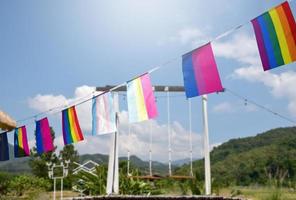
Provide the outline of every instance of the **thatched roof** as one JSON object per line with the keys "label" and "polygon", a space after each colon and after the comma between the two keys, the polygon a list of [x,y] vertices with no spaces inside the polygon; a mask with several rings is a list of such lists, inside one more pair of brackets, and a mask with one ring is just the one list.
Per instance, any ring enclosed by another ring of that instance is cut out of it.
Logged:
{"label": "thatched roof", "polygon": [[2,111],[0,109],[0,129],[1,129],[5,131],[10,131],[15,128],[16,128],[16,121],[12,119],[12,118]]}

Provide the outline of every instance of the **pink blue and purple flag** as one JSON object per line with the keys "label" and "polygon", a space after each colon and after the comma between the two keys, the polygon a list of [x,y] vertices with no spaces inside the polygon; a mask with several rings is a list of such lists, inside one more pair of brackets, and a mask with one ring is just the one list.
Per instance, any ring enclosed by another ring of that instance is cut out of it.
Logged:
{"label": "pink blue and purple flag", "polygon": [[132,122],[138,122],[154,118],[158,115],[156,103],[149,75],[148,73],[145,74],[127,83],[127,97],[128,107],[129,121]]}
{"label": "pink blue and purple flag", "polygon": [[28,145],[27,134],[26,127],[24,126],[20,127],[15,129],[14,138],[14,155],[17,159],[17,157],[22,157],[29,156],[30,154],[30,150]]}
{"label": "pink blue and purple flag", "polygon": [[115,104],[116,103],[112,93],[109,92],[104,94],[97,97],[93,98],[92,107],[92,133],[93,135],[100,134],[112,133],[117,131],[116,123],[116,119]]}
{"label": "pink blue and purple flag", "polygon": [[55,150],[54,149],[53,141],[50,128],[49,125],[48,119],[46,118],[44,118],[36,122],[36,139],[37,153],[40,154],[48,152]]}
{"label": "pink blue and purple flag", "polygon": [[185,90],[187,99],[189,98],[205,94],[222,91],[223,89],[221,82],[214,55],[212,50],[211,43],[209,43],[193,51],[183,55],[182,60],[182,64],[184,83]]}
{"label": "pink blue and purple flag", "polygon": [[9,148],[7,136],[7,132],[3,132],[5,133],[1,133],[0,136],[0,161],[4,161],[9,160]]}
{"label": "pink blue and purple flag", "polygon": [[261,60],[264,70],[267,70],[275,68],[279,66],[293,62],[296,60],[296,26],[294,18],[288,2],[285,2],[281,4],[252,20],[252,22],[256,38]]}

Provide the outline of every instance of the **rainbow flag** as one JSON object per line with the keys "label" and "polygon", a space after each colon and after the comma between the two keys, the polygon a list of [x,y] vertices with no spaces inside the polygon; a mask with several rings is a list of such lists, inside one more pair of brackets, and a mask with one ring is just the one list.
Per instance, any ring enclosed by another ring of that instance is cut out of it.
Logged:
{"label": "rainbow flag", "polygon": [[264,71],[286,64],[290,63],[296,60],[296,26],[295,21],[288,2],[285,2],[280,5],[266,12],[254,19],[252,21],[253,26],[262,63]]}
{"label": "rainbow flag", "polygon": [[73,106],[69,108],[62,111],[62,121],[63,135],[64,143],[65,145],[78,142],[84,140],[84,139],[79,123],[76,112],[75,106]]}
{"label": "rainbow flag", "polygon": [[50,128],[49,125],[48,119],[46,118],[44,118],[36,122],[36,140],[37,152],[39,155],[43,153],[49,152],[54,150],[53,141]]}
{"label": "rainbow flag", "polygon": [[158,113],[157,110],[156,103],[151,84],[149,74],[147,73],[127,83],[127,95],[128,107],[129,121],[132,122],[138,122],[156,117]]}
{"label": "rainbow flag", "polygon": [[183,72],[184,86],[187,98],[189,98],[209,93],[222,91],[223,89],[220,78],[216,63],[212,49],[211,42],[205,45],[186,54],[182,56],[182,68]]}
{"label": "rainbow flag", "polygon": [[113,95],[109,92],[107,93],[99,96],[95,98],[93,98],[92,107],[92,133],[93,135],[100,134],[112,133],[117,131],[116,122],[115,104]]}
{"label": "rainbow flag", "polygon": [[0,136],[0,161],[4,161],[9,160],[9,148],[7,136],[7,132],[3,132],[5,133],[1,133]]}
{"label": "rainbow flag", "polygon": [[14,138],[14,156],[17,157],[22,157],[29,156],[30,154],[29,146],[28,145],[27,134],[26,127],[24,126],[20,127],[15,129]]}

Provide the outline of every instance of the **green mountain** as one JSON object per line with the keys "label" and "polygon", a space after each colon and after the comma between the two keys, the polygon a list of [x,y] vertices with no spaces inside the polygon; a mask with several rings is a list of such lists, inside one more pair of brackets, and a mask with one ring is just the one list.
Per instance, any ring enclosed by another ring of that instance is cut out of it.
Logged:
{"label": "green mountain", "polygon": [[[136,156],[132,155],[130,158],[130,162],[131,166],[140,170],[143,174],[147,174],[148,176],[149,170],[149,163],[148,161],[144,161],[139,158]],[[108,164],[108,155],[100,154],[84,154],[86,155],[81,155],[79,159],[80,161],[80,163],[82,163],[88,160],[92,160],[100,164]],[[161,162],[154,161],[153,160],[152,165],[153,174],[166,175],[168,174],[168,165],[166,164],[161,163]],[[120,157],[119,160],[122,161],[127,161],[127,157]],[[175,169],[175,165],[171,168]]]}
{"label": "green mountain", "polygon": [[[13,173],[29,173],[32,171],[31,170],[28,163],[30,158],[29,157],[19,158],[14,158],[13,151],[13,147],[10,143],[9,145],[10,159],[11,160],[7,161],[0,162],[0,171],[3,171]],[[108,164],[108,155],[100,154],[83,154],[85,155],[80,155],[79,160],[80,164],[88,160],[92,160],[100,164]],[[148,174],[149,170],[149,162],[141,160],[141,159],[136,156],[131,156],[130,159],[131,166],[138,169],[144,174]],[[168,166],[165,164],[159,162],[153,161],[152,164],[153,169],[153,173],[156,174],[166,175],[168,170]],[[119,159],[120,161],[127,160],[127,158],[125,157],[120,157]]]}
{"label": "green mountain", "polygon": [[[262,184],[266,184],[272,180],[277,180],[283,184],[289,184],[293,182],[295,183],[296,177],[296,127],[291,127],[287,128],[278,128],[257,135],[253,137],[249,137],[236,139],[232,139],[213,149],[211,153],[211,164],[212,180],[216,183],[222,185],[239,185]],[[204,160],[198,160],[193,163],[197,178],[203,179],[204,173]],[[184,165],[176,170],[176,173],[182,174],[189,172],[189,165]]]}

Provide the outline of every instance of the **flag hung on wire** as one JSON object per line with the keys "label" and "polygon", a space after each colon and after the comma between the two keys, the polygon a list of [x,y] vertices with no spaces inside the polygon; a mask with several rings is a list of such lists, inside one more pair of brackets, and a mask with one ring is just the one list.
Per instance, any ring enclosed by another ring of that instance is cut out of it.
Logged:
{"label": "flag hung on wire", "polygon": [[223,89],[220,78],[216,63],[212,49],[211,42],[205,45],[186,54],[182,56],[182,68],[183,72],[184,86],[187,99],[188,98],[211,93],[216,92],[222,91]]}
{"label": "flag hung on wire", "polygon": [[158,115],[156,103],[149,75],[148,73],[145,74],[127,83],[127,95],[128,109],[129,121],[132,122],[138,122],[154,118]]}
{"label": "flag hung on wire", "polygon": [[30,154],[30,150],[28,145],[27,134],[26,127],[24,126],[20,127],[15,129],[14,138],[14,155],[16,158],[21,157],[29,156]]}
{"label": "flag hung on wire", "polygon": [[36,121],[36,140],[37,152],[39,155],[43,153],[49,152],[54,150],[53,140],[52,138],[51,131],[49,125],[48,119],[47,118],[43,118],[43,119]]}
{"label": "flag hung on wire", "polygon": [[75,143],[84,140],[84,139],[79,123],[76,111],[75,106],[73,106],[71,107],[66,109],[62,111],[62,123],[63,135],[64,143],[65,145]]}
{"label": "flag hung on wire", "polygon": [[257,17],[251,21],[252,23],[255,34],[260,56],[264,71],[272,69],[277,67],[283,65],[296,61],[296,26],[294,18],[288,2],[285,2]]}
{"label": "flag hung on wire", "polygon": [[109,92],[104,94],[97,97],[93,98],[92,103],[92,133],[93,135],[100,134],[112,133],[117,131],[116,118],[115,106],[116,102],[115,103],[114,95]]}
{"label": "flag hung on wire", "polygon": [[0,134],[0,161],[4,161],[9,160],[9,148],[7,136],[7,132],[3,132],[5,133]]}

